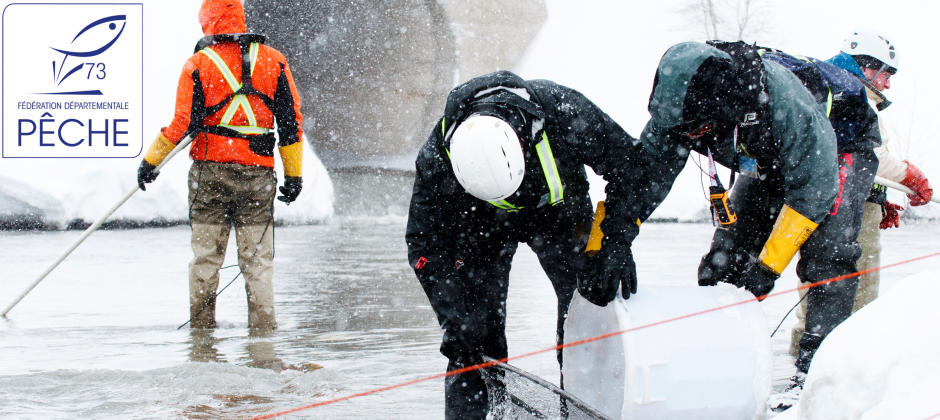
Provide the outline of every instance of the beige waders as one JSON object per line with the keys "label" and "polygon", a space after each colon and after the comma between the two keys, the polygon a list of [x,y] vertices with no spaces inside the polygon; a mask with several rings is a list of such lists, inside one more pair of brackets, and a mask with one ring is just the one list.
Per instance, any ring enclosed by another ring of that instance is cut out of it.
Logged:
{"label": "beige waders", "polygon": [[219,286],[219,270],[223,262],[231,229],[234,225],[238,252],[238,264],[243,274],[248,300],[248,328],[272,329],[276,327],[273,287],[273,265],[274,247],[273,204],[276,182],[273,169],[235,164],[198,161],[191,167],[189,175],[192,237],[191,241],[194,257],[190,264],[190,308],[193,328],[211,328],[216,326],[214,296]]}

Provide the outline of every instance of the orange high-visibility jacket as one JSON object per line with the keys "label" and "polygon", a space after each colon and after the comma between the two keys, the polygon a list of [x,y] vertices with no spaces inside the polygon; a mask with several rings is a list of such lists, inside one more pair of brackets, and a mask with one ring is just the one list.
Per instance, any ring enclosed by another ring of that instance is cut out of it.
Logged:
{"label": "orange high-visibility jacket", "polygon": [[[205,0],[200,11],[200,22],[206,36],[197,46],[197,51],[184,65],[177,89],[175,116],[170,125],[164,128],[145,157],[149,163],[157,165],[186,134],[195,135],[189,155],[192,159],[252,166],[274,167],[274,124],[277,119],[277,145],[283,161],[285,176],[301,177],[302,143],[302,124],[301,103],[286,59],[280,52],[263,44],[263,36],[245,34],[244,12],[239,0]],[[243,53],[252,67],[243,73]],[[246,73],[250,81],[250,88],[244,88]]]}

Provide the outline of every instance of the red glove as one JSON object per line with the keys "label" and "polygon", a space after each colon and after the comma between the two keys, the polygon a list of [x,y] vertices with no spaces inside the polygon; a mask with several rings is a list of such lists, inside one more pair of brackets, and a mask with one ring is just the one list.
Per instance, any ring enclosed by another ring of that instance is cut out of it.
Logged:
{"label": "red glove", "polygon": [[883,218],[880,224],[880,230],[888,229],[892,227],[899,228],[899,219],[900,217],[898,211],[904,209],[901,206],[885,201],[883,209]]}
{"label": "red glove", "polygon": [[905,177],[900,183],[914,191],[915,195],[908,195],[911,206],[918,206],[927,204],[932,197],[932,189],[926,177],[917,167],[905,160],[904,162],[908,164],[907,172]]}

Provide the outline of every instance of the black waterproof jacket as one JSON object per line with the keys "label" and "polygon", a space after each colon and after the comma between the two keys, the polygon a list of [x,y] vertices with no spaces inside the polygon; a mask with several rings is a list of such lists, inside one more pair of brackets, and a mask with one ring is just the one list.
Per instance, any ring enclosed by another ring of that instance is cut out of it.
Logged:
{"label": "black waterproof jacket", "polygon": [[[651,164],[641,144],[582,94],[574,90],[546,80],[524,80],[509,71],[500,71],[472,79],[449,93],[444,117],[436,124],[416,160],[416,176],[406,232],[409,260],[444,328],[449,325],[459,325],[466,313],[456,269],[493,245],[488,242],[512,240],[525,241],[533,236],[531,230],[550,229],[557,224],[586,213],[589,222],[591,211],[585,164],[606,179],[606,217],[601,227],[610,241],[629,246],[639,231],[638,222],[648,216],[638,198]],[[514,213],[500,209],[467,193],[457,181],[448,157],[449,133],[470,114],[488,106],[510,111],[514,115],[523,115],[524,123],[514,122],[514,127],[523,143],[526,171],[521,187],[505,201],[524,208]],[[538,204],[549,191],[535,147],[545,131],[564,187],[564,202],[554,206]],[[528,232],[513,232],[515,226],[527,226]],[[485,265],[486,261],[473,261]]]}

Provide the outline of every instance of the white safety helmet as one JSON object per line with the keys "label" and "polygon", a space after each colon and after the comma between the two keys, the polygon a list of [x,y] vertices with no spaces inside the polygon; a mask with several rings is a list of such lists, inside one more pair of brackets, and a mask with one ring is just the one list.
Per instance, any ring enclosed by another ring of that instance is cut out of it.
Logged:
{"label": "white safety helmet", "polygon": [[858,30],[849,35],[846,39],[842,47],[841,51],[853,56],[860,55],[865,55],[879,60],[890,67],[885,70],[892,74],[897,71],[899,61],[897,53],[893,44],[889,39],[872,30]]}
{"label": "white safety helmet", "polygon": [[525,163],[520,141],[512,127],[505,121],[499,118],[477,114],[473,114],[457,126],[451,138],[449,151],[452,167],[458,181],[468,193],[482,200],[493,201],[504,199],[514,193],[520,187],[525,171]]}

